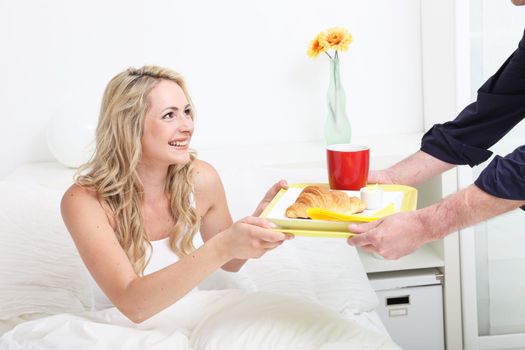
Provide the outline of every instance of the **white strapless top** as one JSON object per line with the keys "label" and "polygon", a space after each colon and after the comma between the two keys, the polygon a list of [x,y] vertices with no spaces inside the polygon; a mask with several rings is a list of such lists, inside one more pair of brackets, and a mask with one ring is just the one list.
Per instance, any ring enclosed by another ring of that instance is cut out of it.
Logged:
{"label": "white strapless top", "polygon": [[[169,236],[167,238],[155,241],[151,241],[152,248],[150,260],[146,266],[144,271],[144,275],[148,275],[160,270],[178,261],[179,259],[177,255],[172,251],[169,245]],[[106,309],[114,306],[92,277],[89,274],[91,282],[91,287],[93,295],[94,309],[99,310]],[[193,240],[193,244],[196,249],[200,247],[203,243],[200,232],[196,232]],[[197,289],[195,287],[190,293]]]}

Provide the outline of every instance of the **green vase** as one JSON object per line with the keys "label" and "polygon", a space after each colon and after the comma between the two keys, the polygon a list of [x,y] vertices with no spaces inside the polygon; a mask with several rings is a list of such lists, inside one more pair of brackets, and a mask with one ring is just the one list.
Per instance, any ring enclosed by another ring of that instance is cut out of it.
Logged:
{"label": "green vase", "polygon": [[328,113],[324,129],[326,145],[345,143],[350,143],[351,139],[351,126],[346,113],[346,99],[345,92],[340,79],[340,64],[337,52],[332,60],[330,58],[330,80],[327,95]]}

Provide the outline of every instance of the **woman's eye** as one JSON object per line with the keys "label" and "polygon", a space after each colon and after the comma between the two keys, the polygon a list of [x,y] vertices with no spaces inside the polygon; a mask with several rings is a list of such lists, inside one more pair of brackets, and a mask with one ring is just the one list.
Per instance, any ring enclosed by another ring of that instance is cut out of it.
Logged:
{"label": "woman's eye", "polygon": [[186,109],[185,112],[186,117],[187,116],[191,116],[191,109]]}
{"label": "woman's eye", "polygon": [[172,119],[174,117],[174,113],[172,112],[170,112],[166,114],[161,118],[164,119]]}

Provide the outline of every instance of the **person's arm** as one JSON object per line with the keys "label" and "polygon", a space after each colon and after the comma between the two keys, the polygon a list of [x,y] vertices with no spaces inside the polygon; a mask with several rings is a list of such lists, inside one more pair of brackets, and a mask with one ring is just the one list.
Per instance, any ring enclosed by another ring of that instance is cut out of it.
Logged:
{"label": "person's arm", "polygon": [[353,224],[349,226],[350,232],[360,233],[349,240],[350,244],[371,252],[376,252],[388,259],[396,259],[411,253],[427,242],[440,239],[452,232],[475,224],[519,207],[525,204],[525,200],[511,200],[495,197],[481,190],[474,184],[430,206],[411,212],[407,212],[391,215],[381,220],[365,224],[357,225]]}
{"label": "person's arm", "polygon": [[451,196],[431,206],[421,209],[419,213],[420,219],[425,227],[427,227],[433,240],[439,239],[454,231],[470,226],[517,208],[525,204],[525,200],[512,200],[496,197],[483,191],[475,185],[471,185],[466,188]]}
{"label": "person's arm", "polygon": [[475,181],[476,186],[485,192],[490,194],[496,197],[515,200],[520,200],[525,199],[525,144],[516,148],[515,150],[503,157],[497,155],[492,160],[483,170],[479,176]]}
{"label": "person's arm", "polygon": [[371,171],[368,183],[386,183],[417,184],[441,172],[449,169],[454,165],[462,165],[467,164],[471,167],[480,164],[490,158],[492,154],[488,149],[499,140],[525,117],[525,59],[525,34],[516,50],[493,76],[488,79],[478,91],[477,101],[464,108],[454,120],[441,124],[437,124],[427,131],[422,140],[421,150],[412,156],[388,169],[379,171]]}
{"label": "person's arm", "polygon": [[488,79],[478,90],[476,101],[463,109],[454,120],[441,124],[436,124],[424,135],[421,146],[421,150],[449,163],[460,165],[467,164],[472,167],[488,160],[493,153],[488,149],[501,139],[516,125],[525,117],[525,33],[517,48],[502,65],[495,74]]}
{"label": "person's arm", "polygon": [[[196,196],[197,207],[205,213],[201,219],[200,231],[204,241],[208,240],[218,233],[232,225],[232,219],[228,207],[225,192],[219,175],[212,165],[201,160],[197,160],[194,181]],[[260,203],[252,216],[256,217],[260,215],[264,209],[278,192],[282,188],[287,188],[287,181],[281,180],[270,188]],[[239,271],[246,261],[245,259],[234,259],[221,266],[225,271],[235,272]],[[291,235],[286,235],[287,239],[293,238]]]}
{"label": "person's arm", "polygon": [[[204,243],[220,232],[232,225],[233,221],[228,206],[224,188],[219,175],[213,166],[206,162],[201,160],[196,160],[196,167],[194,173],[194,182],[197,209],[205,214],[201,217],[200,232]],[[223,270],[233,272],[239,271],[246,261],[245,259],[235,259],[227,262],[221,266]]]}
{"label": "person's arm", "polygon": [[230,226],[207,241],[204,245],[187,256],[159,271],[142,277],[137,276],[126,254],[120,245],[106,214],[94,193],[74,184],[64,195],[61,205],[63,219],[87,268],[97,283],[115,306],[127,317],[134,322],[139,323],[149,318],[179,300],[216,269],[232,259],[244,259],[258,257],[278,245],[286,238],[284,234],[272,231],[270,223],[260,218],[246,218]]}
{"label": "person's arm", "polygon": [[454,167],[455,165],[440,160],[422,151],[419,151],[385,170],[381,170],[371,171],[368,178],[368,183],[397,184],[414,185],[424,181],[436,175]]}

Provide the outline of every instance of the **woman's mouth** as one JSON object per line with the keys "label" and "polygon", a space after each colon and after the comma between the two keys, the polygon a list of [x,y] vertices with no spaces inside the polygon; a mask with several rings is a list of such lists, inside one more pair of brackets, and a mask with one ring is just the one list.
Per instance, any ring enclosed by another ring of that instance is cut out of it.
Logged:
{"label": "woman's mouth", "polygon": [[175,140],[169,142],[169,145],[177,149],[187,149],[188,147],[189,141],[187,140]]}

